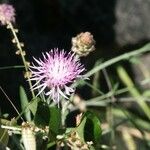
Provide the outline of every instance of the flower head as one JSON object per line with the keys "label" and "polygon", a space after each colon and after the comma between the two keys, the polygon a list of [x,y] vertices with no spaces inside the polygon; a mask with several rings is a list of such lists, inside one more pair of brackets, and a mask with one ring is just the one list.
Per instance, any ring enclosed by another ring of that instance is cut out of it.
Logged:
{"label": "flower head", "polygon": [[30,66],[30,71],[31,69],[32,76],[30,80],[34,80],[37,82],[32,86],[33,90],[38,89],[39,89],[39,91],[38,96],[41,92],[45,91],[45,94],[48,95],[57,103],[59,102],[61,96],[62,96],[67,99],[68,98],[67,96],[74,92],[74,89],[69,86],[72,83],[77,79],[82,77],[81,73],[85,70],[83,66],[79,61],[79,58],[76,57],[74,53],[68,53],[68,54],[63,50],[59,52],[58,49],[54,49],[49,52],[43,53],[43,60],[34,58],[35,62],[36,60],[37,65],[32,64],[32,66]]}
{"label": "flower head", "polygon": [[83,32],[77,35],[77,36],[72,38],[72,46],[71,50],[79,55],[80,57],[85,56],[86,56],[91,52],[95,50],[95,41],[92,34],[89,32]]}
{"label": "flower head", "polygon": [[12,5],[6,4],[0,4],[0,23],[3,25],[5,25],[9,22],[15,22],[15,10]]}

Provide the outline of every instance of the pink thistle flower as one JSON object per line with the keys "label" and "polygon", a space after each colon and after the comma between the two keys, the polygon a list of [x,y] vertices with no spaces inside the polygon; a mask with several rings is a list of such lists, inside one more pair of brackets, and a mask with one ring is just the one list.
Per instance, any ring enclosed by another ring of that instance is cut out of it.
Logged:
{"label": "pink thistle flower", "polygon": [[68,86],[72,83],[76,81],[76,79],[81,78],[82,78],[82,75],[80,75],[85,69],[81,63],[79,62],[79,58],[76,57],[74,53],[68,53],[68,54],[63,50],[59,52],[58,49],[54,49],[49,52],[43,53],[43,60],[34,58],[37,64],[37,66],[33,64],[30,67],[30,71],[31,69],[32,76],[30,80],[36,81],[32,88],[33,90],[38,89],[39,89],[38,95],[44,91],[46,90],[45,95],[49,95],[57,104],[59,101],[61,96],[67,99],[68,99],[68,95],[70,95],[75,90],[70,86]]}
{"label": "pink thistle flower", "polygon": [[2,25],[5,25],[9,22],[15,22],[15,10],[12,5],[6,4],[0,4],[0,21]]}

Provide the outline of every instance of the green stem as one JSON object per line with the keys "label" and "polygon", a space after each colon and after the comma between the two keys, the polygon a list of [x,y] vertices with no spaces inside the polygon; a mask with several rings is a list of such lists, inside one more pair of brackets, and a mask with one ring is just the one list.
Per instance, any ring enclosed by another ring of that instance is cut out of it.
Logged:
{"label": "green stem", "polygon": [[136,100],[136,101],[143,111],[150,121],[150,108],[146,102],[144,100],[141,93],[139,92],[137,88],[136,89],[132,80],[126,71],[122,66],[118,66],[117,69],[118,74],[120,78],[124,84],[129,90],[129,92]]}
{"label": "green stem", "polygon": [[0,67],[0,71],[1,70],[14,69],[23,68],[25,67],[20,65],[18,66],[12,66]]}
{"label": "green stem", "polygon": [[[11,31],[12,33],[17,47],[20,52],[21,56],[25,69],[26,72],[30,71],[29,70],[29,66],[28,68],[27,62],[24,55],[24,52],[21,45],[16,33],[16,32],[12,24],[10,23],[12,22],[8,22],[8,27]],[[31,93],[33,98],[35,97],[34,91],[32,89],[32,84],[29,76],[27,76],[30,89],[31,89]]]}
{"label": "green stem", "polygon": [[87,77],[89,77],[95,73],[103,69],[104,68],[105,68],[113,64],[122,60],[128,59],[133,56],[137,56],[142,53],[150,51],[150,43],[147,44],[143,47],[139,49],[135,50],[131,52],[126,53],[116,57],[109,60],[94,68],[85,75]]}
{"label": "green stem", "polygon": [[[109,126],[110,130],[111,128],[110,137],[110,146],[113,150],[113,148],[112,148],[115,142],[114,138],[115,140],[115,134],[113,126],[114,122],[114,119],[112,111],[113,106],[112,105],[116,100],[114,96],[114,92],[112,92],[112,95],[110,101],[111,99],[111,104],[110,102],[106,108],[106,115],[108,116],[106,116]],[[107,72],[105,68],[102,70],[102,71],[105,77],[105,78],[109,91],[113,91],[113,88],[109,77]]]}

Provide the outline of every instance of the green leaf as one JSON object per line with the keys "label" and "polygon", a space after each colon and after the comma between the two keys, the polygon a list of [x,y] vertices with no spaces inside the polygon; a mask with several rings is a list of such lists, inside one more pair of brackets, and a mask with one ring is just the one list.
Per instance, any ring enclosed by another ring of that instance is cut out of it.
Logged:
{"label": "green leaf", "polygon": [[61,127],[61,110],[59,108],[55,107],[50,107],[50,117],[49,126],[50,132],[50,136],[54,138],[59,132],[59,131]]}
{"label": "green leaf", "polygon": [[39,127],[44,127],[49,125],[50,113],[49,107],[48,104],[41,101],[40,102],[39,100],[37,109],[34,119],[35,126],[36,125]]}
{"label": "green leaf", "polygon": [[36,97],[33,99],[32,100],[29,104],[29,107],[28,107],[31,111],[34,117],[35,115],[37,110],[38,104],[38,103],[40,100],[40,98]]}
{"label": "green leaf", "polygon": [[[23,87],[22,86],[20,86],[20,100],[21,100],[21,107],[24,112],[24,115],[27,121],[31,121],[31,114],[29,108],[27,107],[28,106],[28,99],[26,93]],[[25,110],[25,111],[24,110]]]}
{"label": "green leaf", "polygon": [[92,121],[93,126],[93,130],[94,142],[96,142],[96,143],[100,141],[100,138],[102,133],[100,120],[99,119],[94,113],[90,112],[86,112],[86,115],[88,119]]}
{"label": "green leaf", "polygon": [[91,112],[90,113],[89,111],[85,113],[82,120],[80,124],[77,128],[76,130],[78,133],[80,137],[83,141],[88,140],[89,142],[89,138],[91,140],[95,140],[93,142],[97,143],[98,142],[99,142],[101,135],[102,131],[101,128],[101,124],[99,119],[96,115]]}

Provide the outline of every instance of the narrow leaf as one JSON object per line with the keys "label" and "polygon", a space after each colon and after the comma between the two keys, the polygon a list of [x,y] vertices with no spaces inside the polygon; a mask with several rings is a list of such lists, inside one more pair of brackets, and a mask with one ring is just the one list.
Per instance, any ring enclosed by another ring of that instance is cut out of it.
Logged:
{"label": "narrow leaf", "polygon": [[49,125],[50,114],[49,107],[46,103],[40,101],[39,103],[38,101],[38,105],[37,109],[34,119],[35,126],[36,125],[39,127],[44,127]]}
{"label": "narrow leaf", "polygon": [[[31,121],[31,114],[29,108],[27,107],[28,106],[28,99],[26,93],[23,87],[22,86],[20,86],[20,100],[21,100],[21,107],[24,112],[24,115],[27,121]],[[24,110],[25,110],[25,111]]]}
{"label": "narrow leaf", "polygon": [[50,107],[50,117],[49,126],[50,132],[50,136],[54,137],[52,138],[56,137],[57,133],[58,134],[61,127],[61,110],[59,108],[55,107]]}
{"label": "narrow leaf", "polygon": [[86,114],[88,119],[90,119],[92,121],[93,125],[93,130],[94,140],[96,143],[100,141],[101,133],[102,135],[101,124],[99,119],[94,113],[88,112]]}
{"label": "narrow leaf", "polygon": [[40,100],[41,99],[37,97],[35,98],[30,102],[29,103],[29,108],[31,111],[34,117],[35,115],[37,110],[38,104],[38,103]]}
{"label": "narrow leaf", "polygon": [[130,94],[134,97],[136,101],[143,111],[150,121],[150,108],[144,100],[144,99],[141,94],[135,86],[132,80],[125,69],[121,66],[118,66],[117,69],[118,74],[120,78],[124,84],[129,90]]}

